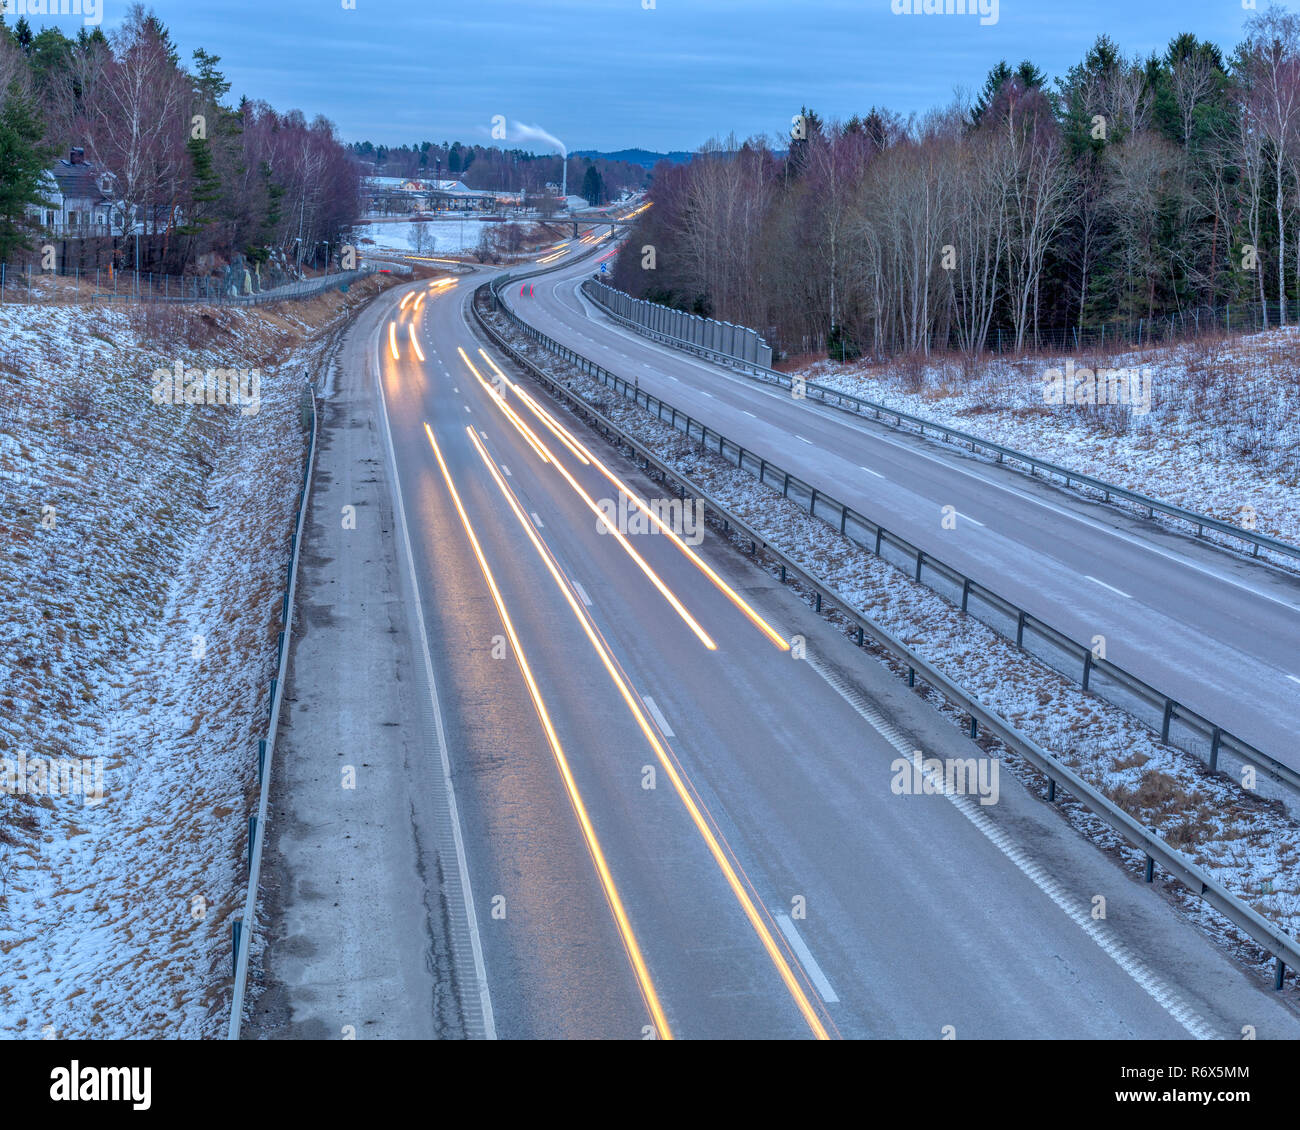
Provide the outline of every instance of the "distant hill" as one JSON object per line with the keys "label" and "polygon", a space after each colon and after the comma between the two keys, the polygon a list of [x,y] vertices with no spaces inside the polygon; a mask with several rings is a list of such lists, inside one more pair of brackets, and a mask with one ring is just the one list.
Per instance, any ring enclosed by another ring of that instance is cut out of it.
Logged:
{"label": "distant hill", "polygon": [[667,160],[675,164],[687,163],[694,154],[684,151],[676,151],[662,153],[633,148],[612,152],[589,150],[574,150],[571,155],[592,158],[600,158],[611,161],[620,161],[638,165],[650,171],[660,160]]}

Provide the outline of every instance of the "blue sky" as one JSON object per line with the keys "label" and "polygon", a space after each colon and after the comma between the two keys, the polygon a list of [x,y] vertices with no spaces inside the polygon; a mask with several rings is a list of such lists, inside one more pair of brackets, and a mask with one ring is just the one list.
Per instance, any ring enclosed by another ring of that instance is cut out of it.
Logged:
{"label": "blue sky", "polygon": [[[879,103],[904,113],[947,103],[958,86],[976,90],[994,61],[1030,58],[1053,77],[1064,73],[1104,31],[1129,55],[1163,48],[1174,34],[1188,29],[1229,49],[1239,40],[1247,13],[1239,0],[998,0],[998,22],[982,27],[978,15],[895,15],[890,0],[654,0],[653,10],[635,0],[356,0],[354,10],[336,0],[158,0],[152,5],[186,57],[199,45],[220,56],[234,91],[335,120],[345,140],[488,142],[492,115],[543,127],[573,148],[693,149],[712,135],[778,133],[805,102],[826,117],[845,117]],[[105,31],[121,20],[125,0],[102,0]],[[65,15],[52,21],[71,34],[81,19]]]}

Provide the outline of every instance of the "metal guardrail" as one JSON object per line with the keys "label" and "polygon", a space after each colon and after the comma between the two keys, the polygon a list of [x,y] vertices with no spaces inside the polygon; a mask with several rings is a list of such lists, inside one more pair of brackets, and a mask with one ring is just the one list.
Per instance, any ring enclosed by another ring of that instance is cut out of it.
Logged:
{"label": "metal guardrail", "polygon": [[498,299],[498,292],[511,275],[491,283],[496,304],[527,336],[629,399],[656,413],[657,418],[692,437],[698,429],[701,444],[756,476],[761,483],[781,489],[782,496],[804,504],[810,515],[826,522],[843,535],[941,595],[995,632],[1090,692],[1137,717],[1165,742],[1203,759],[1212,771],[1220,771],[1225,758],[1235,759],[1234,769],[1249,765],[1289,791],[1284,798],[1293,804],[1300,799],[1300,773],[1083,645],[963,573],[771,461],[613,373],[530,326]]}
{"label": "metal guardrail", "polygon": [[[765,540],[764,536],[716,501],[706,491],[522,354],[484,318],[479,299],[490,296],[493,308],[502,311],[521,332],[592,376],[600,367],[530,327],[499,301],[498,289],[513,276],[505,276],[477,288],[471,307],[479,327],[506,353],[556,395],[639,458],[647,470],[652,468],[667,482],[675,483],[683,493],[699,500],[728,528],[733,527],[751,542],[751,552],[763,551],[780,564],[782,581],[793,575],[814,594],[816,611],[824,612],[828,603],[856,628],[859,647],[868,639],[909,669],[909,686],[919,678],[970,719],[972,738],[980,725],[1006,747],[1021,756],[1048,778],[1048,800],[1054,802],[1057,788],[1063,788],[1146,857],[1146,882],[1153,881],[1153,867],[1158,864],[1275,958],[1274,988],[1282,989],[1287,965],[1300,970],[1300,942],[1245,904],[1192,861],[1117,806],[1057,758],[965,692],[958,684],[927,662],[896,637],[859,612],[848,599]],[[715,437],[722,452],[731,441],[699,422],[701,446],[711,448]],[[639,404],[642,393],[623,381],[624,389],[632,389]],[[689,419],[674,409],[674,419]]]}
{"label": "metal guardrail", "polygon": [[820,384],[789,375],[642,325],[616,312],[595,295],[594,278],[583,281],[583,293],[613,319],[650,338],[793,391],[797,378],[804,396],[857,415],[863,415],[898,428],[906,426],[923,436],[934,435],[944,441],[968,446],[973,453],[980,452],[995,456],[998,463],[1024,466],[1032,476],[1042,472],[1050,480],[1059,477],[1066,488],[1078,486],[1100,492],[1107,503],[1117,498],[1147,511],[1148,519],[1158,513],[1195,527],[1197,538],[1206,538],[1206,530],[1243,542],[1252,547],[1252,556],[1258,557],[1261,549],[1300,563],[1300,547],[1182,507],[1161,501],[924,418],[881,405]]}
{"label": "metal guardrail", "polygon": [[259,740],[257,765],[260,790],[257,815],[249,817],[248,862],[248,881],[243,917],[232,919],[232,935],[234,979],[227,1039],[239,1039],[254,927],[261,861],[268,812],[271,774],[276,736],[288,663],[297,570],[317,444],[318,413],[315,394],[310,385],[311,432],[302,485],[299,494],[295,530],[291,538],[291,559],[287,570],[286,587],[281,606],[283,629],[279,632],[277,675],[271,679],[267,738]]}

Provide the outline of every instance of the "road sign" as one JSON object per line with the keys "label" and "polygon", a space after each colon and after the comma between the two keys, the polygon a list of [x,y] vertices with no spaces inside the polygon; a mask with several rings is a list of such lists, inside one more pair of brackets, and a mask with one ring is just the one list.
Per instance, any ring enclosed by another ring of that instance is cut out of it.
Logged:
{"label": "road sign", "polygon": [[608,263],[603,261],[600,265],[600,273],[608,273]]}

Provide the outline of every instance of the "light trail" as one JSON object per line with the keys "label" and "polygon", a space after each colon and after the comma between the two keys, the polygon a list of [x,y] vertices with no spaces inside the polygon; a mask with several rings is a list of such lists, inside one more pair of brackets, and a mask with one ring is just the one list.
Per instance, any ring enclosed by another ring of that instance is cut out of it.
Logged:
{"label": "light trail", "polygon": [[717,645],[705,630],[619,529],[610,524],[598,505],[565,467],[556,460],[542,441],[491,386],[473,365],[461,347],[457,350],[476,378],[524,437],[536,450],[540,449],[569,485],[599,520],[598,529],[604,528],[620,545],[641,571],[695,635],[707,650],[717,651]]}
{"label": "light trail", "polygon": [[[589,461],[582,451],[577,447],[547,417],[541,417],[542,422],[563,445],[584,465],[589,465]],[[486,352],[480,347],[478,351],[483,360],[493,369],[497,376],[506,386],[510,385],[509,379]]]}
{"label": "light trail", "polygon": [[396,344],[396,321],[390,321],[389,332],[389,344],[392,357],[395,361],[401,359]]}
{"label": "light trail", "polygon": [[774,646],[783,651],[790,651],[790,645],[769,623],[679,537],[632,488],[627,485],[520,386],[513,382],[481,348],[480,353],[492,368],[500,380],[518,396],[541,422],[584,462],[595,466],[605,478],[627,497],[650,521],[658,530],[669,538],[673,543]]}
{"label": "light trail", "polygon": [[411,344],[417,357],[422,363],[426,360],[416,338],[415,327],[413,323],[408,326]]}
{"label": "light trail", "polygon": [[459,517],[513,648],[516,660],[543,728],[592,859],[642,995],[660,1038],[672,1039],[672,1033],[636,937],[565,754],[505,603],[432,431],[426,421],[424,428]]}
{"label": "light trail", "polygon": [[693,785],[688,787],[674,758],[669,755],[646,714],[641,701],[598,632],[590,616],[559,569],[553,555],[527,519],[514,494],[500,474],[490,456],[472,428],[466,428],[467,434],[495,482],[566,601],[637,724],[669,778],[682,803],[806,1023],[817,1039],[828,1040],[830,1035],[753,898],[749,890],[695,798]]}
{"label": "light trail", "polygon": [[463,348],[458,346],[457,350],[463,360],[491,398],[506,415],[544,463],[551,463],[554,457],[505,400],[503,396],[484,379],[469,359]]}

